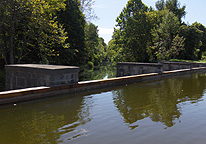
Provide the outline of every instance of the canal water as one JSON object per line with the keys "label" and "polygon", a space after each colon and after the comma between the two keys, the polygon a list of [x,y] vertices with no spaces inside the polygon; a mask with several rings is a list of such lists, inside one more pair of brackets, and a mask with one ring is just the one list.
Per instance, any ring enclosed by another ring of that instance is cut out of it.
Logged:
{"label": "canal water", "polygon": [[49,99],[37,100],[30,102],[18,103],[14,105],[0,107],[0,144],[44,144],[42,143],[60,144],[135,144],[204,144],[206,140],[205,134],[206,130],[206,74],[200,73],[198,74],[186,75],[174,77],[158,81],[139,83],[115,88],[107,91],[94,94],[80,95],[68,96],[70,95],[59,96]]}
{"label": "canal water", "polygon": [[96,80],[105,79],[112,78],[116,77],[116,64],[114,63],[105,63],[105,64],[101,66],[95,67],[92,69],[84,69],[80,71],[79,76],[79,81],[83,81]]}

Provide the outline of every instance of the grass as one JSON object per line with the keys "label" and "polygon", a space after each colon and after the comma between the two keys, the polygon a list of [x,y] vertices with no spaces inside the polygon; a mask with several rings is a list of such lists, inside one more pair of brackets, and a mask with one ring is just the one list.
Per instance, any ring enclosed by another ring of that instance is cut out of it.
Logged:
{"label": "grass", "polygon": [[5,89],[5,71],[1,70],[0,71],[0,91],[4,91]]}
{"label": "grass", "polygon": [[197,60],[199,61],[195,60],[187,60],[175,59],[171,59],[168,61],[175,62],[194,62],[199,63],[197,62],[202,63],[206,63],[206,60]]}

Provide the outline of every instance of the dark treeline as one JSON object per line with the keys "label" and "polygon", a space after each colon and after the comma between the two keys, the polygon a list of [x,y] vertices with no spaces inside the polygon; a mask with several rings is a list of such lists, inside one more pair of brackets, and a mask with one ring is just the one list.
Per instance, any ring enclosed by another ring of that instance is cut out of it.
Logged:
{"label": "dark treeline", "polygon": [[102,63],[106,56],[106,44],[104,43],[104,39],[98,36],[98,27],[91,23],[90,20],[96,17],[92,10],[93,0],[1,0],[0,3],[0,55],[1,63],[9,64],[24,63],[58,64],[67,65],[75,65],[89,67]]}
{"label": "dark treeline", "polygon": [[156,2],[156,11],[153,7],[148,7],[139,0],[129,0],[126,6],[119,15],[116,20],[117,23],[113,35],[113,39],[109,42],[108,49],[108,56],[114,61],[132,61],[151,62],[155,62],[159,60],[180,59],[195,60],[206,59],[206,28],[201,23],[196,22],[191,25],[185,24],[182,20],[185,16],[187,12],[185,10],[186,6],[182,6],[177,0],[160,0]]}

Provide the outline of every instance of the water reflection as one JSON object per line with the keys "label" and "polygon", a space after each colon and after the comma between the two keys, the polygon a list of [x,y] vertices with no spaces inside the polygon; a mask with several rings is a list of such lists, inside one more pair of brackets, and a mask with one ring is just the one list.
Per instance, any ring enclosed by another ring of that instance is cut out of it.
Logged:
{"label": "water reflection", "polygon": [[102,66],[99,66],[99,67],[88,70],[85,70],[84,68],[84,70],[80,72],[79,76],[79,80],[82,81],[97,80],[107,78],[112,78],[116,77],[116,68],[113,63],[109,64],[106,64]]}
{"label": "water reflection", "polygon": [[91,121],[90,114],[90,110],[92,106],[92,100],[88,98],[78,97],[71,98],[67,98],[59,100],[55,102],[51,101],[40,102],[39,104],[35,103],[34,106],[32,103],[24,105],[18,105],[14,108],[9,108],[1,109],[0,113],[1,117],[0,122],[0,142],[20,144],[25,143],[31,144],[42,143],[61,143],[64,139],[62,140],[61,136],[70,132],[72,133],[72,137],[67,136],[67,139],[71,139],[82,135],[86,133],[85,131],[76,131],[76,127],[83,125],[90,121]]}
{"label": "water reflection", "polygon": [[191,77],[190,75],[184,76],[171,78],[160,81],[156,81],[148,83],[141,83],[125,87],[117,91],[113,92],[113,97],[114,103],[123,117],[125,122],[125,123],[129,124],[130,129],[134,129],[138,126],[137,122],[145,118],[149,118],[155,122],[160,122],[167,126],[167,127],[171,127],[175,125],[176,120],[180,119],[181,114],[181,110],[183,102],[188,101],[194,103],[198,102],[202,98],[205,88],[205,81],[206,79],[205,74],[193,74]]}
{"label": "water reflection", "polygon": [[[152,143],[154,139],[157,141],[153,143],[178,143],[185,142],[186,138],[189,142],[193,138],[193,144],[198,137],[202,143],[204,140],[205,123],[204,119],[206,106],[205,105],[205,88],[206,74],[195,74],[185,76],[169,78],[164,80],[142,83],[120,87],[119,90],[112,90],[108,92],[104,92],[97,94],[85,96],[57,96],[52,99],[48,99],[18,104],[12,107],[0,107],[0,143],[16,144],[29,143],[37,144],[42,143],[73,143],[71,144],[92,143]],[[172,129],[166,130],[162,128],[166,126],[168,128],[173,126],[180,121],[182,120],[181,124],[177,125]],[[181,141],[174,141],[179,138]],[[204,98],[204,102],[198,103],[203,100]],[[189,137],[191,135],[194,137]]]}

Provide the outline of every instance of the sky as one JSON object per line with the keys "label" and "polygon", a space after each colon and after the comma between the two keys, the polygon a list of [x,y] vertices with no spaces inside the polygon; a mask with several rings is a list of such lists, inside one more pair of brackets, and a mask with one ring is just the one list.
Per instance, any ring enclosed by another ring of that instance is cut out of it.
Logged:
{"label": "sky", "polygon": [[[94,11],[98,18],[97,20],[92,21],[94,24],[98,26],[99,32],[99,36],[104,38],[105,42],[108,43],[111,39],[113,32],[113,30],[116,24],[115,20],[119,15],[122,10],[126,5],[128,1],[129,0],[95,0],[95,4],[93,6]],[[182,19],[185,22],[189,24],[191,24],[197,21],[197,22],[201,23],[206,26],[206,0],[179,0],[181,6],[186,5],[186,13],[187,11],[186,17]],[[142,0],[143,3],[149,7],[152,6],[154,9],[155,7],[155,2],[158,0]]]}

